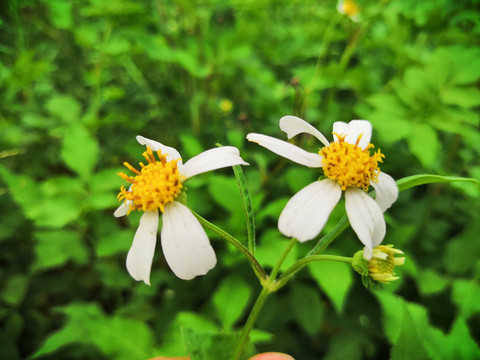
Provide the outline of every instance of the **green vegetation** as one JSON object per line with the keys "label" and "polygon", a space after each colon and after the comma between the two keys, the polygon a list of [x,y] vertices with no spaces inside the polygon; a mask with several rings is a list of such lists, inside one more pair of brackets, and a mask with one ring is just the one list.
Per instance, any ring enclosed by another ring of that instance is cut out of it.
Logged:
{"label": "green vegetation", "polygon": [[[137,212],[118,220],[111,215],[119,204],[115,197],[124,181],[116,175],[125,160],[137,165],[144,149],[134,138],[142,135],[178,149],[185,160],[219,144],[236,146],[250,166],[243,168],[245,178],[240,191],[232,168],[201,174],[187,183],[188,207],[254,249],[252,238],[256,237],[255,253],[261,265],[271,270],[289,242],[277,229],[278,215],[291,196],[321,175],[246,141],[246,134],[253,131],[287,139],[278,127],[278,119],[288,114],[302,117],[329,137],[333,122],[368,118],[374,127],[372,141],[386,156],[381,169],[396,179],[415,176],[398,185],[404,190],[386,214],[387,234],[384,242],[404,251],[407,260],[397,273],[401,279],[376,290],[366,290],[359,275],[347,264],[318,261],[307,265],[290,283],[268,298],[252,333],[250,352],[284,351],[299,359],[480,359],[480,188],[473,182],[452,182],[447,176],[480,179],[480,1],[425,0],[358,1],[361,18],[356,22],[338,12],[334,1],[277,0],[178,0],[8,0],[0,2],[0,313],[0,353],[7,359],[144,359],[160,356],[195,354],[193,360],[210,359],[202,354],[209,345],[217,352],[231,347],[261,289],[253,270],[240,252],[212,231],[207,230],[219,264],[205,276],[186,282],[175,277],[167,266],[158,243],[149,286],[130,278],[124,263],[141,215]],[[350,227],[331,243],[325,254],[351,256],[362,248]],[[296,259],[307,255],[316,242],[296,244],[279,271],[285,271]],[[346,212],[340,203],[334,210],[322,234],[333,229]],[[317,140],[303,135],[292,140],[306,149],[318,151]],[[252,200],[244,210],[246,186]],[[256,216],[244,218],[251,205]],[[417,174],[439,174],[428,179]]]}

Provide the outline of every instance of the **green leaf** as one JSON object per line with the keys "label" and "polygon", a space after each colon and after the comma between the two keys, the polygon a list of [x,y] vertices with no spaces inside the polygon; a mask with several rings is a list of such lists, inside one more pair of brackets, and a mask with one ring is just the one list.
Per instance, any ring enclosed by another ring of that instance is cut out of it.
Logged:
{"label": "green leaf", "polygon": [[305,167],[293,167],[288,169],[284,176],[285,176],[288,185],[290,190],[294,193],[298,192],[300,190],[304,187],[316,180],[317,174],[310,169]]}
{"label": "green leaf", "polygon": [[38,357],[42,355],[52,353],[66,345],[79,343],[97,346],[108,358],[119,360],[143,359],[152,358],[154,353],[153,342],[153,336],[148,327],[142,322],[118,316],[107,316],[96,304],[82,303],[72,303],[64,307],[57,308],[57,311],[65,314],[67,318],[64,326],[49,336],[46,341],[34,355],[34,357]]}
{"label": "green leaf", "polygon": [[464,317],[457,317],[450,332],[449,337],[450,342],[447,342],[451,348],[455,350],[456,354],[448,359],[457,359],[474,360],[480,358],[480,350],[479,346],[474,339],[471,334],[467,324]]}
{"label": "green leaf", "polygon": [[36,216],[34,220],[37,225],[44,227],[59,228],[79,218],[81,211],[81,204],[78,199],[59,196],[52,198],[46,198],[42,204],[42,208],[41,213]]}
{"label": "green leaf", "polygon": [[450,55],[449,57],[452,64],[452,83],[463,85],[476,82],[480,77],[480,47],[467,47],[459,45],[446,48]]}
{"label": "green leaf", "polygon": [[96,140],[88,132],[84,127],[79,124],[73,124],[66,130],[64,139],[63,140],[61,156],[67,166],[76,173],[84,180],[89,180],[92,172],[98,160],[99,149]]}
{"label": "green leaf", "polygon": [[245,219],[247,230],[247,237],[248,247],[251,253],[255,256],[255,220],[253,211],[252,202],[247,186],[245,177],[242,168],[239,164],[233,167],[234,173],[240,190],[240,194],[242,202],[242,206],[244,211]]}
{"label": "green leaf", "polygon": [[53,25],[60,29],[71,29],[73,23],[72,14],[72,3],[67,0],[51,0],[49,1],[45,1],[50,11],[50,15]]}
{"label": "green leaf", "polygon": [[187,327],[182,328],[182,335],[185,343],[185,347],[192,360],[228,360],[231,358],[231,354],[235,345],[238,340],[238,334],[218,333],[199,329],[195,329]]}
{"label": "green leaf", "polygon": [[[284,236],[279,233],[277,229],[269,229],[264,231],[258,243],[256,250],[256,257],[262,266],[268,266],[273,268],[276,264],[280,255],[286,247],[287,243]],[[290,252],[287,256],[281,267],[281,270],[285,270],[295,262],[296,256],[297,251],[295,246]]]}
{"label": "green leaf", "polygon": [[238,191],[238,187],[235,180],[231,178],[223,176],[215,175],[211,175],[209,178],[209,191],[216,203],[218,204],[231,213],[235,213],[239,211],[239,206],[241,202],[241,199]]}
{"label": "green leaf", "polygon": [[309,269],[315,280],[332,302],[337,312],[342,314],[348,293],[353,282],[351,267],[349,264],[340,263],[331,261],[317,261],[309,264]]}
{"label": "green leaf", "polygon": [[432,270],[427,268],[427,269],[420,270],[421,276],[418,276],[417,280],[417,284],[421,293],[425,295],[429,295],[437,293],[443,291],[449,283],[449,280],[446,279],[445,276],[440,275]]}
{"label": "green leaf", "polygon": [[290,295],[289,299],[291,304],[291,308],[296,317],[297,321],[307,334],[312,335],[316,334],[321,328],[323,320],[323,316],[322,301],[319,295],[318,289],[311,286],[304,285],[300,283],[292,283]]}
{"label": "green leaf", "polygon": [[36,271],[52,268],[64,265],[66,262],[71,260],[81,264],[86,262],[88,255],[88,253],[83,243],[80,236],[77,232],[64,230],[57,230],[55,231],[47,231],[37,232],[35,236],[38,242],[35,248],[36,258],[33,268]]}
{"label": "green leaf", "polygon": [[452,301],[456,303],[460,310],[460,314],[466,319],[475,314],[480,312],[480,285],[472,280],[456,280],[453,284]]}
{"label": "green leaf", "polygon": [[411,303],[407,303],[401,298],[385,291],[377,291],[375,294],[381,305],[384,317],[384,328],[389,338],[390,342],[394,345],[391,352],[391,359],[396,360],[422,360],[427,358],[426,350],[422,342],[423,337],[429,328],[427,313],[425,307]]}
{"label": "green leaf", "polygon": [[443,263],[449,273],[457,275],[459,274],[470,275],[475,266],[478,261],[478,255],[480,252],[480,243],[478,240],[478,235],[480,232],[480,222],[476,221],[471,221],[463,231],[454,238],[449,240],[445,248]]}
{"label": "green leaf", "polygon": [[180,139],[182,144],[183,151],[185,155],[185,157],[190,158],[191,158],[199,154],[204,151],[204,149],[201,143],[198,139],[198,138],[190,134],[185,133],[180,135]]}
{"label": "green leaf", "polygon": [[157,356],[180,356],[187,355],[182,337],[182,329],[185,328],[201,329],[205,331],[210,331],[216,333],[218,329],[211,321],[198,314],[191,312],[178,312],[174,320],[169,325],[166,331],[163,332],[162,345],[158,352]]}
{"label": "green leaf", "polygon": [[0,175],[6,183],[15,202],[20,205],[27,218],[34,219],[41,215],[43,209],[41,205],[44,200],[44,195],[39,186],[28,176],[14,174],[0,163]]}
{"label": "green leaf", "polygon": [[412,130],[409,137],[407,139],[411,152],[419,159],[423,166],[427,167],[431,166],[438,157],[437,155],[440,147],[436,131],[430,126],[426,124],[420,123],[412,123]]}
{"label": "green leaf", "polygon": [[213,295],[213,302],[224,329],[231,329],[234,324],[238,321],[243,314],[249,302],[251,295],[251,287],[241,278],[237,276],[229,276],[222,282]]}
{"label": "green leaf", "polygon": [[391,360],[423,360],[427,358],[427,352],[422,341],[422,335],[425,334],[428,327],[428,319],[426,309],[419,305],[413,304],[409,304],[403,307],[401,327],[401,331],[395,345],[393,346],[390,357]]}
{"label": "green leaf", "polygon": [[402,191],[412,187],[418,186],[431,183],[468,182],[477,185],[480,183],[477,179],[461,177],[443,176],[439,175],[425,174],[420,174],[403,178],[396,181],[399,191]]}
{"label": "green leaf", "polygon": [[480,105],[480,90],[473,87],[469,87],[465,88],[461,87],[452,87],[444,89],[440,94],[442,101],[446,104],[457,105],[463,108],[467,109],[478,106]]}
{"label": "green leaf", "polygon": [[66,123],[72,123],[78,120],[80,115],[81,109],[80,105],[77,100],[70,96],[66,95],[55,95],[49,99],[46,104],[46,107],[50,115],[60,118],[62,120]]}
{"label": "green leaf", "polygon": [[0,299],[4,302],[12,306],[19,305],[22,300],[23,300],[27,290],[29,282],[29,278],[24,275],[17,274],[10,276],[5,276],[6,281],[4,285],[1,290]]}

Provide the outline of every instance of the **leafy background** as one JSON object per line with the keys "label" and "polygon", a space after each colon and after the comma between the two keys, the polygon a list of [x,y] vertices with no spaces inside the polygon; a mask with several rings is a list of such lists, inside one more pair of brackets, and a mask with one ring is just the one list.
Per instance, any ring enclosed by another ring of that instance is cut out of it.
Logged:
{"label": "leafy background", "polygon": [[[373,143],[387,155],[382,170],[397,178],[422,173],[480,178],[479,90],[480,68],[480,6],[478,0],[360,1],[362,21],[356,23],[338,13],[334,1],[270,0],[137,1],[129,0],[9,0],[0,2],[0,319],[0,352],[7,359],[142,359],[162,355],[185,355],[190,329],[231,332],[240,328],[260,286],[246,262],[230,245],[210,234],[220,264],[206,276],[190,281],[177,280],[169,270],[159,248],[155,256],[151,288],[128,277],[124,261],[140,216],[113,219],[117,192],[123,182],[116,174],[124,160],[137,164],[142,150],[134,138],[138,133],[179,149],[185,160],[219,143],[237,146],[251,166],[244,169],[256,212],[258,258],[264,266],[271,267],[287,243],[275,227],[278,216],[287,199],[319,174],[281,159],[244,139],[249,131],[284,137],[278,127],[278,118],[289,113],[303,117],[327,135],[334,121],[368,118],[374,125]],[[470,184],[434,184],[404,191],[387,214],[388,231],[385,241],[405,251],[407,259],[399,281],[374,292],[363,288],[359,277],[345,264],[317,263],[302,272],[288,285],[269,299],[252,336],[257,351],[285,351],[300,359],[479,359],[480,323],[480,189]],[[239,238],[246,239],[237,184],[230,168],[199,176],[188,183],[188,201],[191,208]],[[346,231],[327,251],[349,256],[360,248],[352,231]],[[310,137],[298,137],[296,143],[315,152],[319,145]],[[306,254],[314,243],[298,246],[289,261]],[[338,206],[325,231],[342,215],[342,206]]]}

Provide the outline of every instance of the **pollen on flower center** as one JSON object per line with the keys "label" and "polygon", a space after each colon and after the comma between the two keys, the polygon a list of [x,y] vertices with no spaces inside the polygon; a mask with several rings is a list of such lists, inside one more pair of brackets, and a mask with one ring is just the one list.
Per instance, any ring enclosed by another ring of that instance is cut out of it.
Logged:
{"label": "pollen on flower center", "polygon": [[369,149],[373,147],[371,143],[363,149],[358,146],[361,136],[359,136],[355,145],[345,142],[345,136],[337,134],[338,141],[332,143],[318,151],[323,157],[322,161],[324,174],[329,178],[338,182],[342,189],[345,190],[349,187],[356,187],[361,188],[367,192],[371,181],[377,182],[380,171],[377,163],[381,162],[384,156],[379,150],[371,156]]}
{"label": "pollen on flower center", "polygon": [[359,12],[359,8],[355,1],[351,0],[345,0],[343,3],[343,11],[346,15],[350,16],[354,16],[358,14]]}
{"label": "pollen on flower center", "polygon": [[146,151],[142,154],[149,164],[145,165],[140,161],[141,170],[139,171],[125,161],[124,166],[136,174],[136,176],[129,176],[124,173],[117,173],[120,177],[132,184],[129,190],[122,186],[118,195],[118,200],[131,201],[128,214],[134,210],[150,211],[159,209],[163,213],[166,204],[173,201],[181,192],[182,187],[181,176],[178,170],[177,160],[166,161],[166,155],[162,155],[161,150],[157,151],[158,161],[155,158],[152,150],[148,146]]}

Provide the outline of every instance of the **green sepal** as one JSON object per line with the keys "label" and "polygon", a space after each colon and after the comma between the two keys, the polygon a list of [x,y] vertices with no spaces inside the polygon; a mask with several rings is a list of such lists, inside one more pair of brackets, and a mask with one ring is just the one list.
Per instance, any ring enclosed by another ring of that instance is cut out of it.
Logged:
{"label": "green sepal", "polygon": [[184,184],[181,192],[175,199],[175,201],[179,202],[186,206],[187,206],[187,201],[188,197],[187,192],[188,189]]}
{"label": "green sepal", "polygon": [[473,183],[478,186],[479,182],[478,180],[473,178],[457,177],[445,176],[429,174],[421,174],[419,175],[415,175],[403,178],[396,181],[399,191],[405,190],[409,188],[422,185],[431,183],[456,182],[466,182]]}

